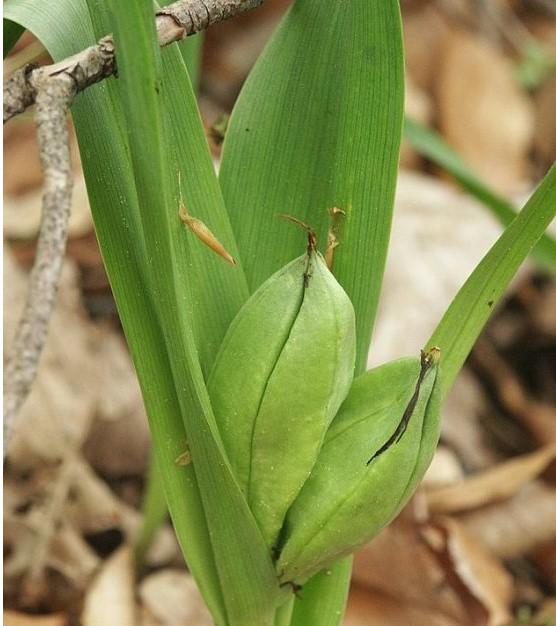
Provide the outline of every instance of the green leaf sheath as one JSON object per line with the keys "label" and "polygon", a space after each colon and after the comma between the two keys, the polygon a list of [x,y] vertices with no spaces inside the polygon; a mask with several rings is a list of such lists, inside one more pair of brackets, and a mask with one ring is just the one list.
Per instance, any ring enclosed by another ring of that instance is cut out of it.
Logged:
{"label": "green leaf sheath", "polygon": [[389,237],[403,117],[403,59],[398,1],[352,2],[297,0],[268,44],[246,82],[233,111],[223,148],[220,180],[251,291],[298,254],[304,236],[275,216],[284,212],[302,219],[316,230],[320,244],[324,247],[329,221],[327,210],[335,205],[347,213],[339,226],[339,245],[334,254],[334,273],[354,304],[357,323],[357,372],[364,369],[382,278]]}
{"label": "green leaf sheath", "polygon": [[287,515],[282,550],[277,563],[277,569],[281,580],[302,583],[311,575],[370,540],[397,515],[416,487],[429,464],[438,440],[440,424],[439,409],[439,387],[436,383],[438,366],[434,365],[424,374],[415,406],[405,431],[401,438],[367,465],[367,461],[395,431],[414,393],[420,370],[419,359],[407,358],[392,362],[369,371],[355,380],[349,394],[328,431],[314,470]]}
{"label": "green leaf sheath", "polygon": [[428,342],[428,346],[438,346],[442,353],[442,396],[448,391],[483,327],[521,264],[531,251],[556,215],[556,166],[553,166],[526,204],[485,256],[459,291]]}
{"label": "green leaf sheath", "polygon": [[312,252],[295,260],[269,278],[249,300],[233,322],[224,340],[209,381],[209,390],[225,446],[239,482],[269,547],[275,546],[286,513],[312,469],[329,425],[347,394],[352,381],[355,355],[355,321],[353,309],[348,297],[327,268],[320,254]]}
{"label": "green leaf sheath", "polygon": [[[494,192],[472,172],[462,159],[443,139],[440,135],[433,130],[411,119],[405,118],[404,135],[417,151],[430,159],[449,173],[461,184],[463,188],[483,203],[504,226],[508,226],[516,216],[516,211],[508,201]],[[532,255],[539,265],[552,273],[556,273],[556,241],[549,234],[544,233],[532,251]]]}

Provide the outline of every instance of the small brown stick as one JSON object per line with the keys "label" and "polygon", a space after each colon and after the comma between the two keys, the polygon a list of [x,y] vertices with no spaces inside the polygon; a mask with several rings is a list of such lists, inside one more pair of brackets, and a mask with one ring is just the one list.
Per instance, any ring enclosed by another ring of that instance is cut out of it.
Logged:
{"label": "small brown stick", "polygon": [[75,93],[74,84],[70,77],[64,75],[46,80],[39,75],[35,75],[37,133],[41,160],[45,180],[42,203],[42,216],[35,263],[31,274],[26,303],[10,349],[4,375],[4,454],[13,433],[16,414],[27,396],[36,374],[39,358],[46,339],[48,324],[54,305],[64,255],[71,201],[72,179],[68,133],[66,117]]}
{"label": "small brown stick", "polygon": [[278,214],[278,218],[279,217],[295,224],[307,232],[308,244],[307,252],[309,256],[316,250],[317,240],[315,230],[310,226],[301,220],[295,217],[288,214]]}
{"label": "small brown stick", "polygon": [[[259,6],[265,0],[179,0],[156,12],[157,37],[160,46],[165,46],[201,31],[214,24]],[[92,46],[70,57],[54,64],[39,69],[44,77],[52,77],[66,74],[74,80],[77,93],[115,73],[116,65],[114,46],[112,36],[108,35]],[[38,70],[29,66],[15,73],[4,85],[4,110],[3,115],[4,123],[34,103],[36,98],[33,76]]]}

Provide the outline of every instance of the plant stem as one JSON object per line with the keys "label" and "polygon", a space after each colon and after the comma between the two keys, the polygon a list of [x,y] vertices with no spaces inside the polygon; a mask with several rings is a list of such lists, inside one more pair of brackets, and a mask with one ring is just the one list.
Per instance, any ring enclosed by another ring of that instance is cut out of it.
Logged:
{"label": "plant stem", "polygon": [[143,514],[142,524],[135,540],[134,551],[137,570],[139,570],[143,567],[147,553],[157,532],[164,523],[167,517],[168,512],[163,483],[163,477],[155,458],[153,449],[151,456],[142,506]]}
{"label": "plant stem", "polygon": [[274,622],[274,626],[290,626],[294,607],[295,597],[292,593],[291,597],[281,606],[277,609]]}

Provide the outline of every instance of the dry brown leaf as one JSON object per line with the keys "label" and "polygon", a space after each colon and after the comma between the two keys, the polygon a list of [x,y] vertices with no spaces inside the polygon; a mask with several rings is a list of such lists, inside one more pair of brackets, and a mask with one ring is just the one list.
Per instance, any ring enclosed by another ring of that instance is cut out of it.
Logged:
{"label": "dry brown leaf", "polygon": [[[63,458],[69,448],[80,446],[90,427],[93,417],[99,422],[92,436],[103,430],[104,420],[111,420],[113,429],[118,429],[117,420],[122,419],[132,436],[111,439],[113,446],[96,446],[97,450],[88,449],[92,461],[97,462],[102,470],[112,470],[121,475],[141,472],[145,468],[149,441],[148,428],[138,387],[132,365],[123,341],[109,327],[100,327],[89,321],[82,309],[77,270],[74,264],[67,261],[64,265],[56,307],[50,324],[48,337],[34,385],[18,417],[15,435],[8,454],[11,463],[19,467],[34,467]],[[4,331],[7,346],[13,335],[23,304],[28,277],[15,263],[5,246],[4,265],[5,300]]]}
{"label": "dry brown leaf", "polygon": [[406,62],[409,74],[417,86],[429,93],[438,73],[439,63],[441,63],[446,38],[450,35],[451,29],[435,7],[429,4],[422,9],[404,12],[403,26]]}
{"label": "dry brown leaf", "polygon": [[518,457],[497,465],[478,474],[473,475],[460,483],[426,491],[426,497],[431,513],[450,513],[464,511],[509,498],[525,485],[537,476],[556,458],[556,445],[550,445],[536,452]]}
{"label": "dry brown leaf", "polygon": [[438,321],[464,281],[501,232],[501,227],[483,206],[446,183],[427,176],[401,171],[398,179],[391,239],[377,323],[370,355],[369,365],[376,365],[400,356],[417,355],[430,336]]}
{"label": "dry brown leaf", "polygon": [[554,113],[554,104],[556,101],[556,72],[540,88],[535,95],[536,116],[535,139],[535,147],[540,157],[549,164],[556,161],[556,116]]}
{"label": "dry brown leaf", "polygon": [[463,626],[465,622],[456,621],[436,611],[416,607],[402,603],[398,599],[379,592],[353,586],[350,591],[346,614],[342,626]]}
{"label": "dry brown leaf", "polygon": [[492,553],[504,559],[513,558],[527,553],[540,544],[556,539],[556,488],[543,484],[539,480],[525,485],[512,499],[458,517],[469,532],[480,539],[483,544],[489,548]]}
{"label": "dry brown leaf", "polygon": [[556,597],[551,597],[546,600],[541,607],[538,613],[537,618],[541,624],[546,624],[546,626],[554,626],[556,623]]}
{"label": "dry brown leaf", "polygon": [[[482,609],[487,612],[487,619],[485,623],[489,626],[502,626],[511,620],[511,604],[513,597],[513,581],[509,574],[492,554],[488,552],[477,538],[467,532],[465,528],[454,519],[444,518],[428,526],[428,530],[423,533],[431,548],[443,562],[447,562],[453,573],[470,597],[477,601]],[[473,607],[469,605],[467,610],[471,613]],[[440,535],[433,531],[442,531]]]}
{"label": "dry brown leaf", "polygon": [[14,120],[14,124],[8,124],[4,130],[4,158],[3,162],[4,182],[4,194],[17,195],[40,186],[43,179],[38,150],[35,124],[30,120],[24,121],[20,118],[19,120]]}
{"label": "dry brown leaf", "polygon": [[142,582],[139,588],[139,594],[143,611],[141,622],[142,626],[211,626],[213,622],[191,575],[182,570],[166,569],[149,576]]}
{"label": "dry brown leaf", "polygon": [[[38,234],[42,209],[42,190],[40,187],[17,197],[5,196],[4,201],[4,235],[7,239],[20,240],[30,240],[35,238]],[[72,195],[71,213],[69,223],[69,237],[79,237],[91,232],[93,225],[83,176],[80,174],[75,177]]]}
{"label": "dry brown leaf", "polygon": [[[55,462],[64,457],[69,447],[73,447],[81,440],[94,412],[96,402],[95,397],[99,392],[96,388],[96,372],[99,368],[89,356],[91,337],[91,331],[85,323],[80,304],[80,296],[77,284],[77,271],[73,264],[65,263],[62,272],[57,304],[50,324],[48,338],[41,359],[37,377],[30,394],[18,415],[14,438],[8,451],[9,460],[22,468],[40,465],[46,460]],[[5,245],[4,252],[4,283],[6,287],[4,302],[4,337],[8,348],[21,312],[26,291],[27,275],[15,264]]]}
{"label": "dry brown leaf", "polygon": [[482,419],[487,402],[484,391],[479,381],[468,369],[464,368],[459,373],[447,396],[442,405],[442,440],[453,449],[466,468],[475,471],[491,466],[500,460],[496,452],[485,441]]}
{"label": "dry brown leaf", "polygon": [[460,482],[464,477],[464,471],[458,458],[452,450],[444,446],[440,445],[435,452],[432,462],[423,479],[421,484],[421,488],[436,489]]}
{"label": "dry brown leaf", "polygon": [[441,131],[451,146],[455,148],[472,169],[497,191],[512,195],[523,191],[528,179],[528,154],[531,146],[534,129],[534,114],[530,101],[520,88],[515,78],[512,65],[499,50],[489,45],[478,36],[468,32],[456,31],[448,38],[436,85],[438,116]]}
{"label": "dry brown leaf", "polygon": [[[430,99],[426,92],[416,86],[410,75],[406,73],[405,88],[405,113],[413,119],[426,125],[431,121],[432,113],[432,107]],[[406,139],[402,139],[400,159],[400,167],[407,168],[417,169],[422,162],[422,158]]]}
{"label": "dry brown leaf", "polygon": [[[556,443],[556,407],[546,402],[536,400],[525,388],[517,373],[502,355],[500,349],[493,344],[486,336],[476,341],[471,358],[473,364],[488,381],[495,388],[500,405],[511,415],[515,415],[531,434],[540,447]],[[545,304],[539,304],[539,309]]]}
{"label": "dry brown leaf", "polygon": [[3,613],[3,626],[66,626],[68,623],[67,617],[62,614],[38,615],[34,615],[17,612],[15,611],[5,610]]}
{"label": "dry brown leaf", "polygon": [[[148,460],[151,439],[138,383],[130,358],[122,338],[111,332],[105,332],[97,343],[95,360],[99,363],[103,363],[107,365],[99,373],[99,387],[102,391],[98,398],[98,410],[83,448],[85,457],[95,469],[105,475],[118,476],[139,475],[144,474]],[[110,445],[105,445],[105,441],[110,441]]]}
{"label": "dry brown leaf", "polygon": [[466,621],[466,610],[459,597],[449,585],[444,569],[431,552],[428,546],[421,536],[420,527],[414,520],[410,504],[395,521],[386,528],[369,544],[357,552],[354,559],[353,580],[360,586],[396,599],[401,606],[419,607],[427,613],[445,614],[457,623]]}
{"label": "dry brown leaf", "polygon": [[117,551],[107,560],[89,588],[85,598],[82,619],[83,626],[136,626],[136,611],[134,595],[134,563],[131,549],[126,545]]}
{"label": "dry brown leaf", "polygon": [[553,537],[552,539],[538,546],[531,555],[537,566],[542,573],[546,581],[552,589],[556,589],[556,541]]}

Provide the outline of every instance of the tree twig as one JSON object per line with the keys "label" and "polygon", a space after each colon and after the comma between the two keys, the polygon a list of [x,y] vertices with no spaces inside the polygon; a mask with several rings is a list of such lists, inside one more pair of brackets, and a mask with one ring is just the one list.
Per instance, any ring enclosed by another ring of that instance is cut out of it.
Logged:
{"label": "tree twig", "polygon": [[[218,22],[259,6],[265,0],[179,0],[158,11],[156,15],[156,25],[158,41],[162,47],[201,31]],[[66,74],[74,80],[76,93],[115,73],[116,67],[114,48],[112,37],[108,35],[92,46],[62,61],[39,69],[45,78]],[[4,85],[4,108],[3,115],[4,123],[34,103],[36,97],[33,76],[37,69],[27,67],[15,73]]]}
{"label": "tree twig", "polygon": [[[69,144],[66,116],[76,94],[91,85],[115,73],[116,63],[113,40],[109,34],[94,45],[60,62],[39,68],[29,65],[15,72],[4,84],[4,123],[35,103],[39,149],[45,181],[42,202],[42,216],[36,258],[31,274],[26,303],[9,352],[4,374],[4,455],[12,437],[17,413],[30,391],[47,334],[49,320],[53,311],[66,243],[71,200],[72,179]],[[265,0],[180,0],[159,11],[156,16],[157,37],[161,47],[180,40],[213,24],[260,5]]]}
{"label": "tree twig", "polygon": [[28,394],[36,373],[39,358],[46,339],[48,324],[53,309],[64,255],[71,201],[72,179],[66,115],[72,102],[75,91],[73,81],[65,75],[46,79],[35,73],[36,111],[37,133],[42,167],[45,179],[42,202],[42,218],[35,262],[31,274],[26,303],[10,349],[4,375],[4,451],[10,441],[14,428],[15,416]]}

